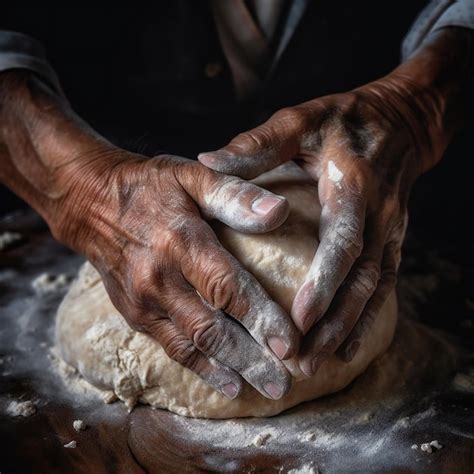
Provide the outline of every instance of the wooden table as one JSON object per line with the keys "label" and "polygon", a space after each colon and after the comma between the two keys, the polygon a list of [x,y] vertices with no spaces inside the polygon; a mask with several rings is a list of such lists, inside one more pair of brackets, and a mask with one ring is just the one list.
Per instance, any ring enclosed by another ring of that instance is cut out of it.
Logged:
{"label": "wooden table", "polygon": [[[39,295],[31,288],[31,281],[44,271],[54,275],[65,272],[73,276],[82,259],[55,243],[37,217],[28,213],[0,222],[0,232],[6,229],[20,232],[25,237],[18,245],[0,254],[0,472],[95,473],[176,472],[285,472],[299,468],[301,472],[343,472],[421,472],[472,473],[474,469],[474,393],[472,389],[457,390],[448,379],[441,385],[409,389],[403,404],[386,406],[380,402],[372,415],[347,423],[357,410],[347,404],[349,388],[331,399],[331,413],[321,414],[321,401],[309,402],[272,419],[247,419],[231,421],[189,420],[165,411],[139,406],[129,415],[121,403],[106,405],[101,400],[71,394],[52,368],[50,353],[55,310],[66,289]],[[439,272],[438,282],[422,281],[430,298],[418,303],[418,313],[457,337],[459,342],[472,351],[473,333],[470,299],[474,280],[473,260],[454,264],[448,259],[432,259],[432,254],[418,252],[415,260],[408,258],[400,288],[420,288],[420,281],[428,270]],[[38,409],[31,417],[11,417],[4,412],[10,400],[32,400]],[[255,435],[267,432],[270,426],[274,437],[260,448],[251,443]],[[431,454],[420,451],[419,444],[437,439],[444,447]],[[75,432],[72,422],[77,419],[83,419],[89,426],[85,431]],[[311,429],[316,433],[314,439],[306,440],[301,437]],[[460,370],[466,372],[473,369],[472,358]],[[71,440],[78,441],[75,450],[63,447]],[[242,432],[247,442],[242,444]]]}

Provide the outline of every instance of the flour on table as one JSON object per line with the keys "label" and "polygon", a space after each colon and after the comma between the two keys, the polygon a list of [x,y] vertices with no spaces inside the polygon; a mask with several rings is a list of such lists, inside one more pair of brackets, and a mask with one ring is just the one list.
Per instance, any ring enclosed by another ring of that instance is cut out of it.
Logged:
{"label": "flour on table", "polygon": [[74,420],[73,423],[73,428],[77,431],[84,431],[87,427],[87,426],[83,420]]}
{"label": "flour on table", "polygon": [[252,445],[256,447],[261,447],[266,445],[267,443],[271,438],[271,434],[269,433],[264,433],[256,435],[252,442]]}
{"label": "flour on table", "polygon": [[288,474],[319,474],[319,471],[317,467],[312,463],[308,464],[306,464],[301,466],[297,468],[290,469],[287,473]]}
{"label": "flour on table", "polygon": [[14,417],[19,416],[28,417],[36,413],[36,407],[34,403],[30,400],[24,401],[18,401],[14,400],[9,403],[6,409],[6,411],[9,415]]}
{"label": "flour on table", "polygon": [[70,281],[69,277],[66,274],[52,275],[48,273],[43,273],[38,276],[32,281],[32,287],[35,291],[39,295],[43,294],[54,293],[64,289],[69,285]]}
{"label": "flour on table", "polygon": [[435,451],[442,449],[443,446],[437,441],[439,440],[434,440],[428,443],[422,443],[420,447],[421,451],[426,452],[430,454],[434,452]]}
{"label": "flour on table", "polygon": [[6,250],[18,242],[22,240],[22,235],[16,232],[12,232],[6,231],[0,234],[0,251]]}
{"label": "flour on table", "polygon": [[306,442],[310,442],[315,440],[317,436],[315,432],[313,431],[308,431],[310,432],[305,432],[299,435],[298,438],[302,441]]}
{"label": "flour on table", "polygon": [[73,440],[69,442],[65,444],[64,443],[64,448],[75,449],[77,446],[77,442],[74,440]]}

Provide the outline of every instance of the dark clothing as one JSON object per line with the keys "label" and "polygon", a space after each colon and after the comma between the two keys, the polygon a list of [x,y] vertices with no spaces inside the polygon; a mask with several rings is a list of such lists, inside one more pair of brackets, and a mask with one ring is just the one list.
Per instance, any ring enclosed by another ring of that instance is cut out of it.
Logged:
{"label": "dark clothing", "polygon": [[308,2],[305,12],[273,72],[257,95],[243,103],[236,100],[229,69],[220,45],[208,2],[192,0],[159,1],[159,6],[145,10],[82,8],[62,8],[47,13],[44,8],[12,10],[1,16],[0,28],[27,33],[42,43],[73,108],[101,132],[122,146],[150,153],[157,149],[167,149],[174,153],[192,157],[198,152],[216,148],[222,145],[235,134],[259,123],[280,108],[330,93],[346,91],[377,78],[395,68],[400,60],[400,45],[414,19],[426,2],[413,0],[400,8],[398,3],[391,7],[396,10],[387,22],[388,8],[386,2],[372,1],[321,0]]}

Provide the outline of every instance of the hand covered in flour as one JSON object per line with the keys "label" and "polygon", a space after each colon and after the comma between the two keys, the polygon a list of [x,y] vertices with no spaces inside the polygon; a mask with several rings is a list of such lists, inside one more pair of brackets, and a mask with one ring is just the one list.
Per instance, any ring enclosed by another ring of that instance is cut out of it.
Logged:
{"label": "hand covered in flour", "polygon": [[350,361],[359,349],[362,332],[371,324],[395,285],[407,220],[407,202],[410,190],[416,178],[440,159],[453,129],[444,118],[451,99],[458,94],[453,83],[442,85],[443,60],[449,55],[446,38],[442,37],[384,78],[347,93],[331,95],[278,111],[266,122],[257,128],[241,134],[220,150],[201,154],[198,159],[210,169],[250,179],[289,160],[294,160],[317,181],[322,210],[319,231],[320,243],[309,272],[293,303],[291,314],[296,325],[305,336],[299,359],[300,368],[308,376],[313,375],[328,356],[336,352],[345,360]]}
{"label": "hand covered in flour", "polygon": [[101,137],[75,115],[66,102],[35,76],[25,71],[0,73],[0,178],[42,214],[57,239],[86,256],[100,273],[111,300],[132,327],[157,339],[171,358],[193,371],[230,399],[240,394],[245,379],[267,398],[279,399],[290,389],[291,377],[280,360],[294,356],[298,350],[300,335],[290,318],[267,294],[254,278],[222,247],[205,219],[217,219],[237,230],[256,233],[269,231],[283,222],[289,213],[287,200],[237,178],[219,174],[194,161],[166,155],[151,159],[119,149]]}
{"label": "hand covered in flour", "polygon": [[197,162],[165,154],[149,160],[118,150],[106,170],[103,163],[110,159],[110,150],[101,160],[100,176],[81,180],[62,211],[61,228],[56,233],[59,239],[84,253],[99,271],[112,302],[135,330],[147,333],[158,340],[170,357],[199,375],[231,399],[241,392],[243,378],[268,398],[278,399],[287,392],[291,384],[287,371],[271,350],[282,360],[296,355],[300,335],[287,314],[269,297],[253,276],[242,268],[235,258],[222,247],[210,226],[204,219],[217,219],[235,229],[244,232],[265,232],[278,226],[288,215],[288,204],[285,199],[235,177],[226,176],[208,169]]}

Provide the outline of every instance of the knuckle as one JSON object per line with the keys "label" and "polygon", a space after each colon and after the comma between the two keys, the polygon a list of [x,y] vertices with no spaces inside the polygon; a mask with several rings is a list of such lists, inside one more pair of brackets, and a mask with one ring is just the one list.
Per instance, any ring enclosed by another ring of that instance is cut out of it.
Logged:
{"label": "knuckle", "polygon": [[196,330],[193,335],[193,343],[198,349],[209,357],[213,357],[222,352],[223,346],[226,340],[225,333],[223,326],[218,320],[208,321],[207,324]]}
{"label": "knuckle", "polygon": [[232,144],[235,147],[242,152],[243,152],[257,148],[261,148],[265,146],[268,139],[268,135],[265,130],[263,125],[256,129],[246,132],[240,133],[235,139]]}
{"label": "knuckle", "polygon": [[372,295],[376,288],[380,277],[380,273],[379,266],[374,262],[365,262],[356,272],[354,280],[352,284],[352,288],[360,294],[363,298],[368,299]]}
{"label": "knuckle", "polygon": [[401,242],[404,238],[408,224],[408,215],[406,214],[399,217],[401,218],[398,219],[393,227],[392,234],[392,238],[393,238]]}
{"label": "knuckle", "polygon": [[232,310],[237,304],[237,293],[235,286],[235,280],[234,272],[232,272],[224,267],[219,269],[209,268],[206,287],[207,289],[207,293],[214,308],[222,310],[226,312],[232,312]]}
{"label": "knuckle", "polygon": [[281,123],[286,126],[297,129],[303,129],[307,128],[308,123],[310,119],[310,114],[305,108],[296,106],[297,107],[290,107],[284,108],[275,113],[272,118],[276,121]]}
{"label": "knuckle", "polygon": [[396,286],[398,278],[398,275],[396,270],[392,268],[388,269],[385,269],[382,273],[381,278],[383,281],[387,292],[391,290]]}
{"label": "knuckle", "polygon": [[335,228],[334,234],[334,241],[338,249],[342,256],[352,261],[359,257],[363,248],[363,241],[360,228],[356,223],[344,223]]}
{"label": "knuckle", "polygon": [[182,214],[174,217],[168,228],[162,230],[158,243],[154,246],[154,250],[159,258],[159,268],[165,267],[169,267],[175,258],[180,259],[195,247],[202,245],[207,233],[204,228],[205,223],[202,219],[197,219],[193,216]]}
{"label": "knuckle", "polygon": [[144,266],[141,270],[133,271],[128,273],[125,278],[126,279],[124,287],[128,304],[133,308],[137,314],[161,314],[161,307],[157,298],[157,289],[160,285],[160,272],[157,272],[153,269],[148,269]]}
{"label": "knuckle", "polygon": [[199,356],[199,352],[190,341],[184,337],[177,336],[170,340],[165,348],[166,353],[169,357],[188,369],[193,370],[196,368]]}

